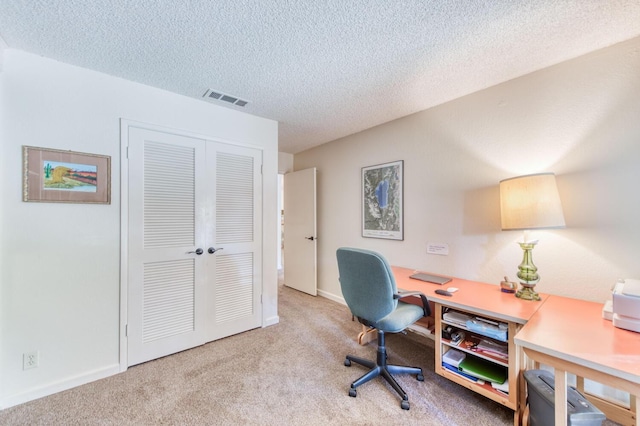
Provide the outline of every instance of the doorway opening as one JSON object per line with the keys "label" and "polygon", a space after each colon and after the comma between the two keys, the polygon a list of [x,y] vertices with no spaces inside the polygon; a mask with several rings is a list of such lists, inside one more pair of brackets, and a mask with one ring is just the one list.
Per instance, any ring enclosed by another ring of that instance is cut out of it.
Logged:
{"label": "doorway opening", "polygon": [[283,284],[284,276],[284,255],[283,257],[284,249],[284,174],[278,174],[278,188],[277,192],[278,218],[277,245],[278,243],[277,258],[278,280],[278,284]]}

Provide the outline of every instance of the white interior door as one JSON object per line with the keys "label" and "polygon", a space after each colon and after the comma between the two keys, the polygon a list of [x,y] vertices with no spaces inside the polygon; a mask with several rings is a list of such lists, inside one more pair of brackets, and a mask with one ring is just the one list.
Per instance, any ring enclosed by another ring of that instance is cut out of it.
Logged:
{"label": "white interior door", "polygon": [[205,343],[204,313],[205,271],[205,254],[196,254],[197,249],[204,250],[206,200],[205,191],[205,140],[131,127],[129,131],[129,218],[128,339],[128,365],[134,365]]}
{"label": "white interior door", "polygon": [[284,285],[312,295],[317,295],[317,258],[316,209],[316,168],[312,168],[284,174]]}
{"label": "white interior door", "polygon": [[261,326],[262,322],[261,296],[262,284],[262,152],[256,149],[217,143],[207,143],[208,178],[212,208],[212,217],[207,222],[208,226],[207,233],[208,278],[207,325],[207,341],[214,340]]}
{"label": "white interior door", "polygon": [[197,346],[213,340],[260,326],[262,317],[261,302],[262,274],[262,154],[260,150],[146,129],[130,127],[128,151],[129,175],[128,290],[127,363],[133,365]]}

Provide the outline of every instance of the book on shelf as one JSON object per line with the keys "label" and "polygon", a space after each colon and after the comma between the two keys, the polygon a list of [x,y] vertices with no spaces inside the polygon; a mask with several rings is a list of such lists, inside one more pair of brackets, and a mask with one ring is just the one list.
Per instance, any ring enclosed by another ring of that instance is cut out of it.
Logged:
{"label": "book on shelf", "polygon": [[472,382],[478,382],[479,380],[477,377],[467,374],[461,371],[456,367],[445,362],[442,362],[442,366],[446,369],[463,378],[468,380]]}

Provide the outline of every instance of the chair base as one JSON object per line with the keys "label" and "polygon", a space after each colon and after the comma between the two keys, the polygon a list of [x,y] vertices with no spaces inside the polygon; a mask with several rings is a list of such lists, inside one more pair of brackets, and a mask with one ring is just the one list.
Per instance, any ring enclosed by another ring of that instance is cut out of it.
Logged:
{"label": "chair base", "polygon": [[352,383],[348,394],[353,397],[357,396],[356,388],[376,377],[381,376],[393,387],[402,399],[401,404],[401,408],[408,410],[410,407],[407,394],[397,382],[391,374],[415,374],[418,381],[424,381],[423,372],[421,368],[415,367],[392,365],[387,364],[387,357],[385,343],[384,332],[378,331],[378,339],[377,362],[349,355],[347,355],[344,364],[349,367],[352,361],[370,369],[367,373]]}

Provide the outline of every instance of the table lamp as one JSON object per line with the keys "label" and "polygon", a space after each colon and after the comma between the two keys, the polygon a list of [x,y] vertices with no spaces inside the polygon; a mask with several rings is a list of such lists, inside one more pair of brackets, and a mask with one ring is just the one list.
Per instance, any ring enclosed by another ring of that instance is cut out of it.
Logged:
{"label": "table lamp", "polygon": [[516,297],[528,300],[540,300],[539,295],[533,289],[540,279],[532,259],[532,251],[538,241],[528,241],[528,231],[534,229],[565,228],[565,222],[554,173],[542,173],[511,178],[500,181],[501,224],[503,230],[524,230],[524,242],[518,243],[524,252],[522,262],[518,267],[517,277],[519,278],[522,288],[516,292]]}

